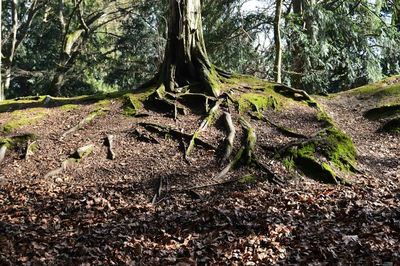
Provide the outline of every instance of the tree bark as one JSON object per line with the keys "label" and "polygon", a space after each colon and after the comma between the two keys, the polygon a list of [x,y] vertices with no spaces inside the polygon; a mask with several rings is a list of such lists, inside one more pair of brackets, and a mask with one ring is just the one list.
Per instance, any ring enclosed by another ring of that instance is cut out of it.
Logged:
{"label": "tree bark", "polygon": [[15,52],[17,45],[17,34],[19,25],[18,18],[18,0],[12,0],[11,3],[11,12],[12,22],[11,35],[11,39],[7,53],[7,55],[5,61],[5,77],[3,90],[5,91],[9,88],[11,80],[11,70],[14,59]]}
{"label": "tree bark", "polygon": [[274,72],[275,80],[278,84],[282,82],[281,74],[282,64],[282,52],[281,41],[280,24],[282,9],[282,4],[283,0],[276,0],[276,6],[274,24],[274,33],[275,53]]}
{"label": "tree bark", "polygon": [[169,9],[170,13],[168,29],[168,38],[163,66],[161,74],[161,81],[164,85],[167,91],[176,92],[180,90],[178,88],[195,83],[200,83],[205,93],[215,96],[219,95],[219,79],[217,71],[210,62],[206,50],[203,35],[201,15],[201,4],[200,0],[169,0]]}
{"label": "tree bark", "polygon": [[[301,87],[301,80],[303,72],[303,61],[301,57],[301,50],[302,48],[299,43],[299,40],[297,40],[298,36],[296,36],[291,40],[292,44],[292,67],[291,82],[291,86],[295,88],[300,89]],[[300,18],[300,25],[301,29],[304,29],[304,23],[303,19],[304,11],[304,1],[306,0],[293,0],[292,5],[293,3],[293,14]]]}

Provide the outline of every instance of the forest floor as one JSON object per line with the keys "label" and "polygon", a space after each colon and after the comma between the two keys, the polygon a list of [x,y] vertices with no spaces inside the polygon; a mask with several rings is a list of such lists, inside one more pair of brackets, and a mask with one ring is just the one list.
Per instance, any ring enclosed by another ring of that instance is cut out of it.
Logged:
{"label": "forest floor", "polygon": [[[216,149],[196,148],[188,162],[182,158],[182,142],[171,137],[161,137],[147,132],[138,125],[144,121],[170,126],[184,132],[194,132],[202,117],[194,112],[175,120],[153,110],[146,110],[146,117],[127,117],[121,113],[122,101],[113,99],[94,104],[80,104],[54,108],[38,107],[0,113],[0,122],[3,126],[15,116],[23,116],[35,122],[21,125],[11,134],[32,133],[38,136],[38,150],[26,160],[21,158],[21,151],[12,151],[0,165],[0,265],[57,265],[121,265],[207,265],[222,264],[239,265],[300,264],[323,265],[327,264],[400,265],[400,135],[379,132],[381,121],[372,121],[362,116],[366,111],[385,101],[399,100],[390,97],[380,98],[350,91],[327,97],[319,96],[315,98],[332,118],[337,126],[352,137],[358,153],[358,173],[347,176],[353,186],[323,184],[286,170],[279,161],[269,160],[267,156],[271,146],[287,144],[292,139],[279,135],[260,121],[254,121],[259,143],[256,153],[264,163],[287,180],[285,186],[278,186],[262,179],[254,169],[244,167],[229,173],[223,181],[213,178],[222,168],[215,158],[224,135],[221,126],[210,127],[201,138]],[[320,129],[315,112],[305,105],[290,104],[281,112],[265,112],[272,120],[307,135]],[[93,152],[75,165],[56,175],[45,175],[58,167],[78,148],[89,144],[94,145]],[[104,108],[103,113],[83,128],[61,138],[64,133],[96,109]],[[109,133],[115,137],[114,146],[115,160],[107,160],[107,148],[102,143]],[[10,136],[11,133],[1,132],[0,137]]]}

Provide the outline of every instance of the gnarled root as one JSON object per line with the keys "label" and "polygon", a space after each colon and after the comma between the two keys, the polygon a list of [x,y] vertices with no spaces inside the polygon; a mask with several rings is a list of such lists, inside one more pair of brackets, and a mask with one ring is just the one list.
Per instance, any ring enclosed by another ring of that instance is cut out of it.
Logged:
{"label": "gnarled root", "polygon": [[104,139],[104,143],[108,149],[107,152],[107,159],[112,160],[116,159],[115,158],[115,153],[113,149],[114,147],[113,142],[114,144],[114,136],[112,135],[106,135],[108,136]]}
{"label": "gnarled root", "polygon": [[58,168],[51,171],[44,176],[44,178],[47,178],[55,176],[60,174],[65,171],[68,167],[72,166],[77,163],[78,163],[92,152],[95,146],[91,144],[77,149],[69,158],[62,162],[61,166]]}
{"label": "gnarled root", "polygon": [[146,105],[150,107],[155,107],[158,109],[162,108],[161,109],[166,112],[172,114],[175,120],[177,119],[178,114],[184,115],[187,113],[186,108],[176,101],[175,97],[172,94],[165,92],[165,88],[162,84],[145,102],[145,106]]}
{"label": "gnarled root", "polygon": [[103,113],[105,110],[100,108],[91,112],[89,115],[82,119],[79,123],[62,134],[62,135],[59,140],[61,141],[62,140],[69,135],[85,127],[85,125],[92,121],[94,119],[99,115]]}
{"label": "gnarled root", "polygon": [[221,161],[221,163],[223,163],[227,161],[231,155],[233,150],[233,146],[236,132],[235,127],[233,124],[231,114],[227,112],[224,112],[225,123],[227,128],[227,133],[228,133],[225,139],[226,146],[225,147],[225,151]]}
{"label": "gnarled root", "polygon": [[[171,136],[177,140],[180,141],[183,139],[187,141],[192,139],[192,135],[184,133],[178,130],[165,126],[157,124],[151,123],[147,123],[143,122],[138,124],[140,126],[151,132],[155,133],[162,136],[170,135]],[[215,150],[214,146],[198,138],[197,137],[194,141],[196,145],[202,146],[203,148],[211,150]]]}
{"label": "gnarled root", "polygon": [[210,110],[208,114],[204,120],[202,122],[199,127],[193,134],[190,141],[185,153],[187,158],[193,150],[194,148],[196,139],[199,137],[202,132],[206,130],[209,125],[212,124],[215,119],[217,115],[218,110],[222,100],[218,100],[215,104]]}

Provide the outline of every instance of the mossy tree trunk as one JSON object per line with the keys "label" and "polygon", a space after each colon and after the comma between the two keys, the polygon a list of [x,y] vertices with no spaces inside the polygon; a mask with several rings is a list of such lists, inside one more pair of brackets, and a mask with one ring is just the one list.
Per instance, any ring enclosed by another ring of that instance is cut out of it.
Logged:
{"label": "mossy tree trunk", "polygon": [[169,9],[170,13],[168,29],[168,40],[166,48],[165,57],[161,73],[161,81],[164,85],[167,91],[176,92],[180,90],[178,88],[195,83],[200,83],[206,94],[217,96],[219,93],[218,86],[219,80],[217,71],[211,63],[208,57],[205,46],[202,28],[201,7],[201,0],[169,0]]}

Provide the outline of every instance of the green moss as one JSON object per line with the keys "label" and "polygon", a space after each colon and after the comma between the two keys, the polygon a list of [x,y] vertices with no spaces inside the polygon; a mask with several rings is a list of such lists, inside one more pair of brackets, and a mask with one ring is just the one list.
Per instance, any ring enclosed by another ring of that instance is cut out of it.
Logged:
{"label": "green moss", "polygon": [[63,111],[70,111],[78,109],[80,107],[76,104],[66,104],[59,107],[59,109]]}
{"label": "green moss", "polygon": [[269,108],[271,108],[275,110],[278,109],[281,105],[279,101],[274,96],[265,94],[257,93],[243,93],[238,100],[239,107],[239,111],[240,113],[244,113],[248,111],[252,111],[256,112],[258,116],[262,116],[263,111],[264,111]]}
{"label": "green moss", "polygon": [[387,104],[389,105],[385,105],[374,108],[367,111],[364,115],[366,117],[374,120],[376,119],[389,118],[400,114],[400,104]]}
{"label": "green moss", "polygon": [[251,175],[246,175],[239,178],[238,182],[241,184],[252,184],[256,183],[257,179],[257,178]]}
{"label": "green moss", "polygon": [[250,75],[233,74],[230,78],[226,79],[222,79],[227,86],[232,87],[232,85],[247,86],[253,88],[263,88],[267,86],[271,88],[274,86],[272,83],[266,81]]}
{"label": "green moss", "polygon": [[356,151],[353,143],[350,137],[335,127],[331,127],[321,134],[324,139],[320,143],[320,147],[322,147],[321,153],[330,161],[337,167],[341,170],[350,171],[353,169],[356,161]]}
{"label": "green moss", "polygon": [[4,125],[2,129],[3,132],[10,133],[22,127],[23,126],[36,124],[35,123],[45,116],[46,113],[44,108],[32,108],[32,109],[24,110],[18,110],[11,113],[11,119],[7,122]]}
{"label": "green moss", "polygon": [[323,131],[317,137],[313,139],[287,149],[282,156],[283,163],[288,170],[300,169],[306,176],[328,183],[337,183],[338,181],[342,181],[335,172],[332,167],[333,166],[341,171],[353,171],[356,159],[356,151],[350,137],[335,127],[331,127]]}
{"label": "green moss", "polygon": [[349,90],[336,95],[349,95],[358,97],[364,99],[370,98],[371,99],[382,104],[387,104],[387,101],[400,103],[400,75],[390,77],[378,82],[371,84],[366,85],[355,89]]}
{"label": "green moss", "polygon": [[21,134],[23,135],[19,135],[11,137],[4,137],[6,138],[0,137],[0,146],[6,145],[8,149],[13,148],[20,147],[24,145],[29,141],[31,141],[36,140],[36,136],[33,134]]}
{"label": "green moss", "polygon": [[209,92],[211,96],[219,96],[221,93],[221,86],[220,79],[217,72],[214,67],[215,66],[212,66],[207,76],[207,81],[210,87],[208,89],[211,91]]}
{"label": "green moss", "polygon": [[134,116],[138,115],[138,112],[143,108],[143,104],[135,95],[131,94],[127,94],[123,96],[123,114],[127,116]]}

